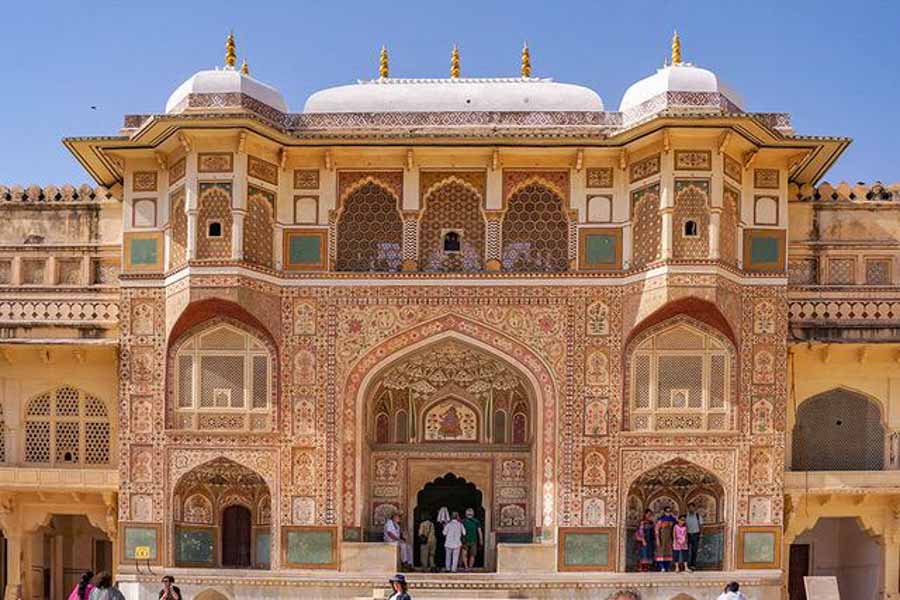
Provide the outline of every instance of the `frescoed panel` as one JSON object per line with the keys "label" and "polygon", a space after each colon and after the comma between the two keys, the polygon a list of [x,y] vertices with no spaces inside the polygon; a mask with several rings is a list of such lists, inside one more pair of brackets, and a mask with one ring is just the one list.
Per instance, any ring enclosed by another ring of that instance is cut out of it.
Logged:
{"label": "frescoed panel", "polygon": [[216,563],[216,538],[215,529],[211,528],[187,527],[177,527],[175,534],[175,561],[178,566],[213,567]]}
{"label": "frescoed panel", "polygon": [[337,569],[337,529],[330,527],[303,527],[291,526],[283,528],[283,541],[284,565],[291,568],[324,569]]}
{"label": "frescoed panel", "polygon": [[274,164],[251,155],[248,155],[247,172],[249,176],[274,185],[278,185],[278,174],[279,170],[278,165]]}
{"label": "frescoed panel", "polygon": [[203,173],[221,173],[233,171],[233,154],[229,152],[224,153],[200,153],[197,155],[198,165],[198,172]]}
{"label": "frescoed panel", "polygon": [[711,151],[707,150],[675,150],[675,168],[678,170],[711,170]]}
{"label": "frescoed panel", "polygon": [[124,233],[124,255],[125,269],[129,271],[162,271],[163,265],[162,232],[143,232],[139,233]]}
{"label": "frescoed panel", "polygon": [[319,188],[320,184],[319,169],[295,169],[294,174],[293,185],[294,189],[315,190]]}
{"label": "frescoed panel", "polygon": [[323,270],[327,265],[327,230],[298,229],[284,231],[284,250],[283,257],[285,270]]}
{"label": "frescoed panel", "polygon": [[558,567],[560,571],[608,571],[613,569],[615,563],[614,528],[560,528]]}
{"label": "frescoed panel", "polygon": [[266,569],[270,567],[271,559],[271,532],[267,531],[257,531],[255,534],[255,555],[254,562],[257,567]]}
{"label": "frescoed panel", "polygon": [[780,564],[780,528],[776,526],[769,527],[744,527],[739,531],[738,542],[738,568],[749,569],[765,569],[778,568]]}
{"label": "frescoed panel", "polygon": [[137,525],[123,525],[122,532],[122,557],[123,561],[146,560],[153,564],[160,563],[159,544],[161,533],[159,525]]}
{"label": "frescoed panel", "polygon": [[597,167],[586,169],[586,186],[589,188],[609,188],[613,186],[613,167]]}
{"label": "frescoed panel", "polygon": [[781,230],[757,229],[745,229],[744,234],[744,269],[748,271],[761,272],[775,272],[784,270],[785,254],[785,232]]}
{"label": "frescoed panel", "polygon": [[580,267],[585,270],[618,270],[622,268],[622,229],[596,228],[583,228],[579,230]]}

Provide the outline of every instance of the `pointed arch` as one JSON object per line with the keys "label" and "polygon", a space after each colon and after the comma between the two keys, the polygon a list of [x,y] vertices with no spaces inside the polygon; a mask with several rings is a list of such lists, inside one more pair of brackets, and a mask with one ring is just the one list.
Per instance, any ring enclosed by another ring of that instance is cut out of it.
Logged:
{"label": "pointed arch", "polygon": [[[448,175],[430,186],[423,196],[423,206],[419,219],[419,245],[418,252],[420,269],[426,271],[478,271],[484,267],[486,244],[486,222],[483,209],[484,201],[482,192],[472,183],[454,175]],[[445,238],[454,235],[453,248],[449,248]]]}
{"label": "pointed arch", "polygon": [[555,185],[538,174],[513,185],[506,198],[506,205],[502,221],[502,240],[501,261],[504,270],[523,272],[560,272],[568,270],[570,243],[570,216],[566,206],[567,195]]}
{"label": "pointed arch", "polygon": [[25,404],[23,418],[22,458],[24,463],[48,465],[60,467],[110,465],[113,458],[113,424],[109,408],[103,400],[75,386],[61,385],[33,397]]}
{"label": "pointed arch", "polygon": [[374,175],[366,175],[348,184],[341,195],[336,222],[336,269],[340,271],[399,271],[402,263],[403,218],[400,209],[401,195]]}

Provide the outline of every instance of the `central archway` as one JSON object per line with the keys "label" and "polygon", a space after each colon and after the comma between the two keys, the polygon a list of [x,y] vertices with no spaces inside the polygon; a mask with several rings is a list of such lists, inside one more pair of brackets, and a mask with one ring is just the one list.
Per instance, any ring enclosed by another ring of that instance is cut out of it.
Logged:
{"label": "central archway", "polygon": [[[416,495],[415,506],[413,510],[414,532],[418,532],[418,524],[427,519],[437,524],[443,508],[450,516],[455,512],[464,517],[468,509],[475,510],[475,517],[483,526],[485,522],[484,494],[475,484],[451,472],[425,484]],[[440,525],[437,525],[437,543],[434,563],[440,567],[444,562],[443,536]],[[478,553],[474,567],[481,568],[485,567],[483,551]],[[417,565],[422,563],[419,544],[415,544],[414,554]]]}
{"label": "central archway", "polygon": [[674,516],[686,513],[692,503],[703,520],[702,534],[697,559],[697,567],[706,570],[722,570],[724,565],[725,547],[727,542],[725,489],[718,477],[700,466],[683,459],[674,459],[650,469],[635,479],[628,491],[626,510],[626,569],[630,571],[640,570],[638,547],[635,535],[645,511],[650,510],[656,519],[662,514],[664,508],[670,507]]}

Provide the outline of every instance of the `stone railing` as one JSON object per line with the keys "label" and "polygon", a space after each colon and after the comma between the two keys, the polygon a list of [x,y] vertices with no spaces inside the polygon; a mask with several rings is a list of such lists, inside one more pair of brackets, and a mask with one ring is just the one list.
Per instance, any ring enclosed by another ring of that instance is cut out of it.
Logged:
{"label": "stone railing", "polygon": [[93,187],[87,184],[83,184],[77,188],[70,184],[59,186],[53,185],[41,186],[34,184],[24,187],[20,185],[7,186],[0,183],[0,204],[8,202],[36,203],[41,202],[101,202],[114,199],[107,188],[101,186]]}
{"label": "stone railing", "polygon": [[870,185],[860,182],[853,185],[846,182],[841,182],[835,186],[827,182],[823,182],[817,187],[807,184],[800,186],[793,183],[789,185],[789,199],[793,201],[820,201],[824,202],[837,201],[870,202],[900,202],[900,182],[889,184],[884,184],[880,182],[876,182]]}
{"label": "stone railing", "polygon": [[110,294],[108,298],[98,299],[85,297],[81,299],[39,298],[0,298],[0,323],[68,323],[113,324],[118,323],[119,313],[119,302],[117,296]]}

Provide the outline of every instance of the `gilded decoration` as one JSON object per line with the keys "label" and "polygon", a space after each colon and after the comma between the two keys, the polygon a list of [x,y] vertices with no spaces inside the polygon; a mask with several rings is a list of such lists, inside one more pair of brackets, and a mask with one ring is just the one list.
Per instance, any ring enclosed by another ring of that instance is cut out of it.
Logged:
{"label": "gilded decoration", "polygon": [[589,188],[611,188],[613,185],[613,167],[595,167],[595,168],[586,168],[586,186]]}
{"label": "gilded decoration", "polygon": [[676,150],[674,154],[675,158],[675,170],[681,170],[698,171],[696,170],[708,171],[712,169],[712,152],[708,150]]}
{"label": "gilded decoration", "polygon": [[157,171],[137,171],[133,174],[132,185],[132,190],[135,192],[152,192],[157,191]]}
{"label": "gilded decoration", "polygon": [[247,155],[247,170],[248,176],[252,177],[273,185],[278,185],[279,166],[251,155]]}
{"label": "gilded decoration", "polygon": [[629,182],[634,183],[655,175],[659,174],[661,167],[661,158],[659,154],[654,154],[631,164],[629,167]]}
{"label": "gilded decoration", "polygon": [[318,190],[320,186],[320,176],[319,169],[295,169],[293,173],[293,185],[294,189],[309,190]]}
{"label": "gilded decoration", "polygon": [[762,189],[778,189],[780,186],[780,174],[778,169],[754,169],[754,187]]}
{"label": "gilded decoration", "polygon": [[218,152],[216,153],[198,153],[197,157],[198,165],[198,172],[203,173],[229,173],[233,171],[233,165],[234,155],[230,152]]}
{"label": "gilded decoration", "polygon": [[738,184],[742,184],[743,178],[743,167],[739,161],[724,153],[723,158],[723,170],[724,174]]}

